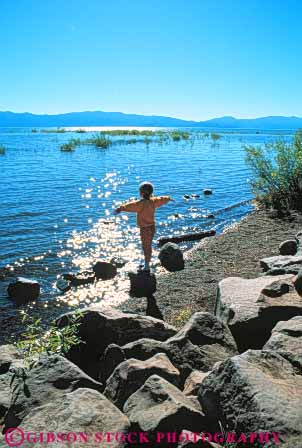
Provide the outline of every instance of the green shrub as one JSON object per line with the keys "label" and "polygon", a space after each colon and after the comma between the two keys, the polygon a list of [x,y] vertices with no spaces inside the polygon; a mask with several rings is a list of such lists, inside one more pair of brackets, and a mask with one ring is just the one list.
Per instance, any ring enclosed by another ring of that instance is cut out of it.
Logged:
{"label": "green shrub", "polygon": [[42,353],[45,353],[49,355],[56,354],[66,355],[72,346],[76,345],[82,342],[78,334],[78,329],[80,322],[81,313],[77,312],[74,316],[71,317],[68,325],[62,328],[59,328],[53,323],[48,330],[44,333],[41,327],[41,319],[35,319],[27,314],[23,314],[22,322],[26,324],[26,330],[21,336],[21,340],[16,343],[17,348],[22,352],[26,365],[30,368]]}
{"label": "green shrub", "polygon": [[215,132],[211,133],[211,138],[214,142],[218,141],[221,137],[221,135],[217,133],[213,133]]}
{"label": "green shrub", "polygon": [[185,140],[189,139],[190,135],[189,132],[181,131],[176,130],[176,131],[171,132],[170,137],[171,135],[172,140],[175,141]]}
{"label": "green shrub", "polygon": [[109,147],[110,145],[111,147],[112,142],[111,140],[105,137],[100,133],[101,134],[96,134],[95,136],[88,140],[87,139],[87,143],[92,144],[97,147],[100,148],[104,149]]}
{"label": "green shrub", "polygon": [[4,146],[0,145],[0,155],[5,155],[6,149]]}
{"label": "green shrub", "polygon": [[246,158],[247,163],[251,168],[255,178],[251,182],[257,201],[268,207],[271,206],[275,209],[281,211],[288,211],[291,209],[302,210],[302,132],[298,131],[294,136],[291,142],[286,142],[282,139],[272,143],[268,143],[263,146],[245,146]]}

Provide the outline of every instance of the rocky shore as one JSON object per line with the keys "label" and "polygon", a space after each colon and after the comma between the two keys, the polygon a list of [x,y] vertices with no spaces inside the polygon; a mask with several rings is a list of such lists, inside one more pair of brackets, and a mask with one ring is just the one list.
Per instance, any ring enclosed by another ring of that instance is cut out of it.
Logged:
{"label": "rocky shore", "polygon": [[[30,369],[24,364],[23,355],[12,345],[0,345],[0,423],[3,433],[0,446],[6,446],[10,428],[20,427],[24,433],[65,433],[59,446],[126,447],[134,446],[183,448],[200,447],[275,447],[298,448],[302,445],[302,216],[297,214],[281,220],[262,211],[256,211],[226,233],[205,241],[187,255],[184,270],[162,275],[158,280],[154,301],[162,312],[164,320],[146,316],[146,300],[132,298],[121,310],[104,308],[96,304],[82,310],[77,333],[81,342],[71,348],[66,355],[43,353]],[[58,330],[68,327],[75,313],[71,311],[55,319]],[[25,438],[23,445],[30,447],[57,446],[57,442],[30,441]],[[130,440],[127,434],[145,434],[143,442]],[[65,435],[81,433],[87,436],[87,440],[70,439]],[[106,433],[120,434],[108,442]],[[104,435],[102,440],[95,440],[95,433]]]}

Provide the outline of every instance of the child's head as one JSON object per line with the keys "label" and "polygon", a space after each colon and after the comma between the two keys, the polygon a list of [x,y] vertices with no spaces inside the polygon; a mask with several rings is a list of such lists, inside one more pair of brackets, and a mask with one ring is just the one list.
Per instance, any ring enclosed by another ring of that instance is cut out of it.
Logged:
{"label": "child's head", "polygon": [[139,188],[140,194],[144,199],[148,199],[152,196],[153,190],[153,185],[149,182],[144,182],[140,184]]}

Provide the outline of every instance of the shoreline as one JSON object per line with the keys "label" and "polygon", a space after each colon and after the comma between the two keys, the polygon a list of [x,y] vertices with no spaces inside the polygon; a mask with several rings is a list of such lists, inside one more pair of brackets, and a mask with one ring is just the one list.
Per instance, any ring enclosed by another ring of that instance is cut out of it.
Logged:
{"label": "shoreline", "polygon": [[[293,238],[298,231],[302,230],[302,214],[294,212],[287,218],[277,218],[270,212],[260,209],[256,209],[230,227],[223,233],[203,240],[188,252],[185,257],[185,270],[169,273],[163,270],[163,274],[157,277],[157,290],[154,295],[158,306],[167,322],[179,328],[184,324],[195,311],[208,311],[214,314],[214,310],[216,298],[216,292],[219,281],[227,277],[234,277],[253,278],[262,275],[259,260],[264,257],[279,255],[278,247],[281,242],[287,239]],[[146,300],[131,298],[127,302],[119,306],[122,311],[146,314]]]}
{"label": "shoreline", "polygon": [[[257,277],[262,274],[259,263],[260,258],[279,254],[278,247],[281,242],[294,236],[302,227],[302,214],[294,213],[288,218],[280,219],[272,216],[269,212],[262,210],[254,210],[239,221],[230,226],[221,234],[207,238],[198,243],[185,254],[185,270],[171,273],[162,268],[157,277],[157,290],[154,296],[165,321],[179,328],[197,311],[208,311],[214,314],[217,287],[220,280],[231,276],[247,278]],[[0,344],[11,343],[19,339],[24,330],[17,307],[11,310],[6,318],[1,318]],[[60,315],[76,308],[50,306],[48,310],[43,309],[43,304],[37,304],[37,308],[31,308],[32,316],[41,317],[43,326],[47,327],[50,322]],[[122,311],[146,315],[147,300],[145,298],[139,299],[129,296],[127,300],[116,307]]]}

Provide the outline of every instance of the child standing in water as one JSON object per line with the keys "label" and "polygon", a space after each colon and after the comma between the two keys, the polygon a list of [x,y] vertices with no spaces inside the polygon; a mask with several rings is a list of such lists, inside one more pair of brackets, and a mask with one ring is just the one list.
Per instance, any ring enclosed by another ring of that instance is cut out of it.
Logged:
{"label": "child standing in water", "polygon": [[165,196],[153,197],[153,185],[148,182],[143,182],[139,187],[140,195],[142,199],[128,202],[115,209],[115,215],[123,211],[128,212],[133,212],[137,213],[137,225],[140,229],[140,234],[144,257],[144,270],[149,271],[150,269],[150,262],[152,254],[152,242],[155,232],[155,209],[173,200],[170,196]]}

